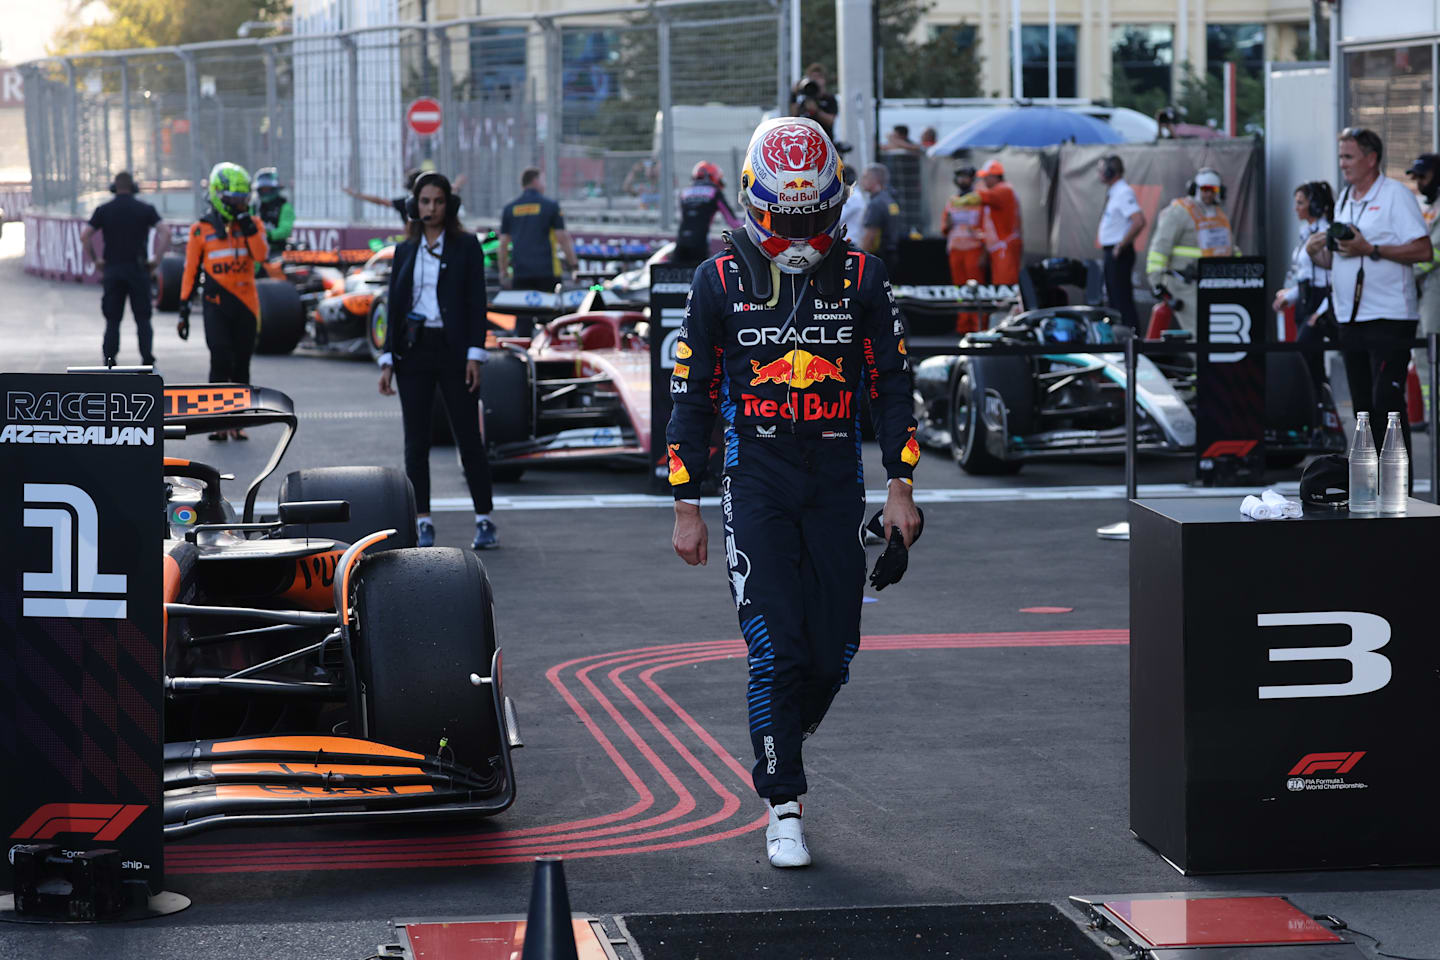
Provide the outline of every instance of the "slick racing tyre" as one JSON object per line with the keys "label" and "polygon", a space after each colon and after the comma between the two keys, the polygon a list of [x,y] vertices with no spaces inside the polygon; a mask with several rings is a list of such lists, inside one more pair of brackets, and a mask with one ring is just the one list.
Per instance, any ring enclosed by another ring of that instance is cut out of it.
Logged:
{"label": "slick racing tyre", "polygon": [[178,310],[185,260],[183,255],[172,253],[165,253],[158,264],[157,273],[158,292],[155,306],[157,310],[169,312]]}
{"label": "slick racing tyre", "polygon": [[481,395],[484,411],[483,419],[485,438],[488,447],[529,440],[532,436],[532,388],[529,366],[525,358],[512,351],[492,351],[489,361],[482,366]]}
{"label": "slick racing tyre", "polygon": [[482,564],[472,551],[453,548],[397,550],[363,557],[357,573],[354,597],[356,665],[369,720],[369,737],[388,745],[451,759],[483,775],[492,772],[491,760],[503,756],[498,723],[489,690],[475,686],[470,676],[489,677],[496,644],[491,587]]}
{"label": "slick racing tyre", "polygon": [[404,473],[396,468],[368,466],[346,466],[305,469],[288,473],[282,482],[279,495],[279,503],[303,501],[344,500],[350,503],[350,519],[343,523],[288,525],[282,529],[281,537],[292,538],[310,536],[331,538],[350,544],[371,533],[386,529],[396,529],[396,534],[370,548],[368,552],[416,546],[416,509],[413,489]]}
{"label": "slick racing tyre", "polygon": [[265,278],[255,281],[259,304],[259,325],[256,344],[256,353],[271,355],[289,354],[295,349],[304,333],[304,312],[299,293],[289,281]]}
{"label": "slick racing tyre", "polygon": [[378,295],[372,300],[367,325],[367,341],[372,359],[378,360],[384,351],[384,345],[388,330],[388,319],[387,296],[383,293]]}
{"label": "slick racing tyre", "polygon": [[988,451],[986,443],[989,429],[986,424],[982,409],[983,391],[975,384],[975,374],[972,368],[966,366],[956,379],[951,403],[950,446],[953,459],[966,472],[973,475],[1001,475],[1018,473],[1022,463],[1001,460]]}

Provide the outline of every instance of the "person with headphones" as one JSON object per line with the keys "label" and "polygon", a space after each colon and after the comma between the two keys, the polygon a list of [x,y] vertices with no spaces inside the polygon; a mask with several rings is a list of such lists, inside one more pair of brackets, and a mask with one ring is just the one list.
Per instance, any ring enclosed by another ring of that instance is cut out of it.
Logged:
{"label": "person with headphones", "polygon": [[[105,323],[101,354],[107,367],[115,364],[120,344],[120,327],[127,298],[135,321],[142,365],[154,365],[150,274],[170,245],[169,230],[161,228],[156,231],[155,248],[151,254],[149,236],[151,229],[161,226],[161,217],[153,206],[136,198],[139,188],[130,172],[123,171],[116,174],[109,188],[114,198],[95,209],[81,233],[81,247],[103,277],[101,308]],[[103,250],[97,255],[92,240],[97,232],[102,236]]]}
{"label": "person with headphones", "polygon": [[[942,214],[940,230],[945,238],[951,278],[955,286],[962,286],[972,280],[981,283],[986,282],[987,274],[985,235],[983,229],[984,207],[965,203],[961,199],[973,191],[976,171],[973,165],[963,164],[954,170],[952,180],[957,191],[947,202]],[[980,313],[962,311],[957,316],[956,333],[974,332],[983,328],[984,320]]]}
{"label": "person with headphones", "polygon": [[[257,264],[263,263],[269,251],[263,231],[250,213],[251,181],[248,171],[236,164],[224,161],[213,166],[208,181],[209,212],[190,227],[181,282],[178,333],[182,340],[189,339],[190,298],[197,289],[201,292],[203,324],[210,355],[209,382],[249,384],[251,362],[259,325],[259,304],[255,278]],[[241,429],[215,431],[208,436],[213,441],[248,439]]]}
{"label": "person with headphones", "polygon": [[424,547],[435,545],[435,529],[430,513],[430,452],[434,396],[438,388],[456,443],[475,512],[476,530],[471,549],[489,549],[498,545],[496,526],[490,516],[493,507],[491,477],[484,442],[480,433],[478,400],[487,331],[484,255],[478,238],[459,225],[457,200],[449,180],[432,170],[416,177],[407,206],[408,237],[394,249],[388,299],[392,322],[387,325],[380,364],[379,392],[390,397],[398,392],[401,404],[406,471],[414,490],[417,509],[417,545]]}
{"label": "person with headphones", "polygon": [[[1330,313],[1330,271],[1315,264],[1306,249],[1306,243],[1315,233],[1324,233],[1329,227],[1334,215],[1334,196],[1329,184],[1322,181],[1302,183],[1294,192],[1294,207],[1299,224],[1298,243],[1293,252],[1286,286],[1276,293],[1273,308],[1277,315],[1293,305],[1296,311],[1297,343],[1321,342],[1331,335],[1333,320]],[[1326,380],[1322,353],[1304,354],[1318,395]]]}
{"label": "person with headphones", "polygon": [[[1196,331],[1196,264],[1200,258],[1237,256],[1240,252],[1234,241],[1230,222],[1223,208],[1224,188],[1218,170],[1204,166],[1187,186],[1187,194],[1174,200],[1159,216],[1150,240],[1145,269],[1150,287],[1165,287],[1181,302],[1174,312],[1176,322],[1185,330]],[[1181,275],[1177,279],[1170,271]]]}
{"label": "person with headphones", "polygon": [[1440,155],[1428,153],[1419,156],[1407,172],[1425,201],[1422,212],[1432,244],[1432,259],[1416,264],[1414,270],[1419,290],[1420,336],[1440,332],[1440,285],[1435,282],[1436,266],[1440,264],[1440,206],[1436,203],[1440,195]]}
{"label": "person with headphones", "polygon": [[1137,328],[1138,320],[1134,299],[1133,276],[1136,256],[1134,243],[1147,224],[1134,190],[1124,179],[1124,163],[1118,155],[1111,154],[1101,158],[1098,165],[1099,180],[1107,187],[1106,202],[1097,231],[1098,241],[1103,250],[1105,283],[1109,305],[1120,313],[1122,321],[1133,330]]}
{"label": "person with headphones", "polygon": [[680,222],[671,263],[697,265],[710,256],[710,228],[716,213],[721,213],[731,230],[737,230],[742,225],[724,197],[724,179],[720,168],[707,160],[696,163],[692,173],[692,184],[680,191]]}

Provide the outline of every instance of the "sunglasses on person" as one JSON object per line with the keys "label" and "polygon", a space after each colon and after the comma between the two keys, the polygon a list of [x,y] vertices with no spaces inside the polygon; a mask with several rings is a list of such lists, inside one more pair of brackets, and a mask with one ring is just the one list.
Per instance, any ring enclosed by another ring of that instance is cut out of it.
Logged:
{"label": "sunglasses on person", "polygon": [[1340,132],[1338,140],[1354,140],[1365,152],[1376,155],[1382,154],[1383,143],[1378,134],[1368,128],[1358,127],[1347,127]]}

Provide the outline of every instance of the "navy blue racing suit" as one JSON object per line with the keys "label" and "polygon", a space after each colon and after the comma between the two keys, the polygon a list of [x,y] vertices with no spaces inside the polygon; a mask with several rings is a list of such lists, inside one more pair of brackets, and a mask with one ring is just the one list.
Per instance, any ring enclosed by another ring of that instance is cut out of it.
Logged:
{"label": "navy blue racing suit", "polygon": [[888,479],[910,479],[919,457],[902,322],[881,260],[847,247],[831,254],[844,257],[842,297],[823,299],[812,277],[773,274],[773,298],[758,304],[741,288],[743,273],[730,250],[707,260],[697,270],[677,343],[667,440],[670,481],[677,500],[699,498],[715,414],[725,417],[725,471],[721,483],[722,524],[731,591],[749,654],[749,724],[755,756],[753,783],[762,798],[796,796],[807,792],[800,743],[824,718],[858,648],[865,559],[858,533],[865,511],[858,414],[861,390],[867,393]]}

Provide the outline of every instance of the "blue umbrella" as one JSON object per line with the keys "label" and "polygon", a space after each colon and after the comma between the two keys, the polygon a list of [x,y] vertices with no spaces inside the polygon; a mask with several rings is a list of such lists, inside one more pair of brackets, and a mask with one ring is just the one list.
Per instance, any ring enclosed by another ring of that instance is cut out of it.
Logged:
{"label": "blue umbrella", "polygon": [[1018,107],[1006,109],[997,109],[966,123],[947,135],[928,150],[928,155],[934,157],[950,156],[959,149],[975,147],[996,148],[1007,146],[1042,147],[1068,142],[1087,144],[1124,142],[1123,136],[1108,124],[1078,112],[1046,107]]}

